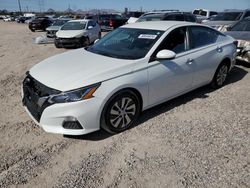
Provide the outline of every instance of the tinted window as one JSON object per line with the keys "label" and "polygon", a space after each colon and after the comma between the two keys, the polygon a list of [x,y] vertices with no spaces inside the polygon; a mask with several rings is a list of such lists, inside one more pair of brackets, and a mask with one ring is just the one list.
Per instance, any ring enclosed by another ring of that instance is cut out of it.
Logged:
{"label": "tinted window", "polygon": [[217,41],[219,34],[215,31],[211,29],[203,27],[192,27],[190,28],[191,34],[191,46],[190,46],[193,50],[193,48],[197,48],[214,43]]}
{"label": "tinted window", "polygon": [[241,21],[234,25],[231,29],[231,31],[250,31],[250,20],[244,20],[242,21]]}
{"label": "tinted window", "polygon": [[88,26],[93,26],[93,27],[97,24],[93,21],[89,21],[88,24]]}
{"label": "tinted window", "polygon": [[244,12],[222,12],[224,13],[219,13],[217,16],[210,20],[217,21],[234,21],[239,20],[243,13]]}
{"label": "tinted window", "polygon": [[172,14],[167,16],[163,19],[166,20],[173,20],[180,21],[184,21],[184,15],[182,14]]}
{"label": "tinted window", "polygon": [[192,15],[186,15],[186,21],[192,22],[196,22],[196,18]]}
{"label": "tinted window", "polygon": [[116,19],[122,19],[122,16],[120,15],[111,15],[111,18]]}
{"label": "tinted window", "polygon": [[210,16],[217,15],[219,13],[215,12],[210,12]]}
{"label": "tinted window", "polygon": [[244,18],[249,17],[250,15],[250,11],[249,11],[245,13]]}
{"label": "tinted window", "polygon": [[165,49],[173,51],[178,54],[179,53],[186,51],[186,41],[185,43],[186,35],[186,27],[180,27],[182,28],[178,28],[168,34],[168,35],[162,44],[161,43],[160,50],[161,50]]}

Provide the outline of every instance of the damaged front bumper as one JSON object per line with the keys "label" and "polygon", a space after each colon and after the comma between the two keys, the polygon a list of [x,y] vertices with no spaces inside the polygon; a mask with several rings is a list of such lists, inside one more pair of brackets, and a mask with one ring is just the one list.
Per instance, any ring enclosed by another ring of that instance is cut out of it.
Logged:
{"label": "damaged front bumper", "polygon": [[240,40],[238,41],[237,54],[236,59],[242,61],[249,63],[250,63],[250,41],[246,41]]}

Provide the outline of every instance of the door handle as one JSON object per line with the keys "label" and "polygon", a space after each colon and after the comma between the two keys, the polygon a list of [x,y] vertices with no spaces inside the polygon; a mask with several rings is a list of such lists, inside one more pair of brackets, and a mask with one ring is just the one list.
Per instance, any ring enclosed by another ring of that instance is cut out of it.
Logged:
{"label": "door handle", "polygon": [[218,46],[217,47],[217,52],[220,52],[218,53],[222,52],[222,47]]}
{"label": "door handle", "polygon": [[192,64],[194,60],[190,58],[189,58],[186,63],[186,64],[191,65]]}

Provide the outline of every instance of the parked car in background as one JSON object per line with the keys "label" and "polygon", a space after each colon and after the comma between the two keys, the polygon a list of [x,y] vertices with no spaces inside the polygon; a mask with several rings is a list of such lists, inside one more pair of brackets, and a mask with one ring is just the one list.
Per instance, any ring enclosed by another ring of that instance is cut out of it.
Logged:
{"label": "parked car in background", "polygon": [[[121,132],[133,126],[139,116],[140,112],[202,86],[210,83],[215,89],[222,86],[234,64],[236,48],[233,38],[225,35],[209,27],[195,23],[174,21],[156,21],[154,22],[140,22],[125,25],[108,34],[88,48],[73,50],[47,59],[31,68],[23,82],[23,103],[27,111],[34,121],[42,127],[47,132],[71,135],[80,135],[99,130],[101,127],[107,131],[113,133]],[[70,21],[62,27],[74,21]]]}
{"label": "parked car in background", "polygon": [[11,16],[6,16],[3,20],[3,21],[8,22],[10,22],[15,21],[15,17]]}
{"label": "parked car in background", "polygon": [[25,20],[26,25],[27,24],[30,24],[35,18],[36,17],[32,17],[29,19]]}
{"label": "parked car in background", "polygon": [[46,33],[47,31],[46,36],[49,38],[55,38],[56,34],[56,33],[61,27],[62,26],[70,20],[72,19],[56,19],[52,24],[52,25],[46,28]]}
{"label": "parked car in background", "polygon": [[87,46],[92,43],[97,39],[101,38],[101,30],[99,25],[93,20],[88,20],[85,19],[81,20],[73,20],[69,21],[62,26],[56,34],[55,42],[55,46],[58,48],[63,47],[82,47]]}
{"label": "parked car in background", "polygon": [[31,19],[33,17],[28,17],[22,16],[18,18],[15,20],[19,23],[25,23],[25,21]]}
{"label": "parked car in background", "polygon": [[197,22],[197,21],[196,17],[192,14],[187,12],[181,12],[177,11],[179,12],[155,12],[147,13],[141,16],[136,22],[153,21],[167,20],[178,21],[184,21],[193,22]]}
{"label": "parked car in background", "polygon": [[210,18],[210,17],[219,14],[215,11],[214,11],[203,9],[196,9],[191,12],[196,16],[196,17],[199,23],[200,23],[204,20],[206,20]]}
{"label": "parked car in background", "polygon": [[238,22],[234,25],[231,27],[229,27],[229,31],[225,32],[225,34],[229,35],[236,39],[237,39],[238,43],[237,54],[237,59],[245,62],[250,63],[250,17],[248,17],[243,20]]}
{"label": "parked car in background", "polygon": [[249,16],[250,16],[250,9],[246,9],[248,10],[227,10],[218,14],[217,16],[208,21],[203,24],[205,24],[214,28],[222,32],[228,31],[227,30],[227,28],[231,26],[237,22],[244,19],[245,18]]}
{"label": "parked car in background", "polygon": [[127,18],[122,16],[119,14],[102,14],[98,15],[86,16],[85,19],[90,19],[95,20],[100,26],[102,31],[103,30],[112,30],[117,28],[123,25],[127,22],[128,19]]}
{"label": "parked car in background", "polygon": [[135,23],[140,16],[146,13],[143,12],[135,11],[131,11],[129,12],[124,16],[126,16],[128,20],[127,21],[128,24],[133,23]]}
{"label": "parked car in background", "polygon": [[48,17],[36,17],[36,18],[32,20],[29,24],[29,29],[33,32],[35,32],[37,30],[41,30],[46,31],[46,28],[50,26],[52,24],[52,20]]}

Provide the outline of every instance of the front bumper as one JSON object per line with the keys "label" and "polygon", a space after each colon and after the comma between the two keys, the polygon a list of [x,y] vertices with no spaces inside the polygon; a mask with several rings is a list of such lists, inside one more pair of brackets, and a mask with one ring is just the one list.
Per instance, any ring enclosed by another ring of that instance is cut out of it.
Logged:
{"label": "front bumper", "polygon": [[[101,104],[101,100],[97,99],[95,98],[84,101],[69,103],[55,104],[44,109],[43,113],[42,113],[40,121],[38,122],[31,113],[25,105],[26,110],[35,123],[39,125],[45,131],[50,133],[54,133],[68,135],[81,135],[90,133],[96,131],[100,129],[99,122],[100,116],[99,111]],[[62,126],[67,120],[72,119],[79,122],[82,128],[80,129],[67,129]]]}
{"label": "front bumper", "polygon": [[[89,133],[100,129],[100,119],[103,100],[97,97],[89,99],[76,102],[66,103],[61,103],[49,104],[48,99],[49,99],[48,95],[58,91],[48,88],[47,88],[28,75],[23,83],[22,92],[23,106],[24,104],[25,109],[34,122],[44,129],[46,132],[53,133],[63,134],[68,135],[81,135]],[[65,122],[71,122],[76,123],[80,126],[74,128],[70,127],[65,127]],[[26,81],[28,77],[30,80]]]}
{"label": "front bumper", "polygon": [[66,47],[76,47],[81,46],[81,45],[83,42],[82,38],[55,38],[55,41],[54,41],[57,46]]}
{"label": "front bumper", "polygon": [[237,60],[247,62],[245,63],[250,63],[250,47],[246,48],[248,47],[238,47],[237,49],[237,53],[236,58]]}

